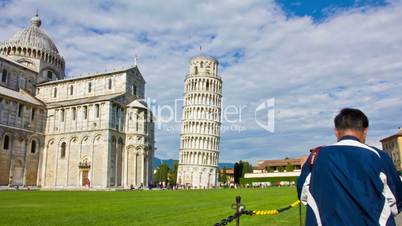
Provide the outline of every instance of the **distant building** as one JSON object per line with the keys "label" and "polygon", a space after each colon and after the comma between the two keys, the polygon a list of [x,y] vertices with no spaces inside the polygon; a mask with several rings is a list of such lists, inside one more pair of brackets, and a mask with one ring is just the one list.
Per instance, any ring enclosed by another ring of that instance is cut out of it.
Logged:
{"label": "distant building", "polygon": [[395,166],[399,171],[402,170],[402,164],[401,160],[402,154],[402,129],[398,129],[400,130],[395,134],[391,136],[385,138],[381,140],[383,150],[387,152],[392,159]]}
{"label": "distant building", "polygon": [[[252,173],[246,173],[244,176],[244,180],[243,184],[248,184],[248,183],[252,184],[264,182],[274,183],[278,183],[281,181],[293,181],[292,183],[296,181],[298,176],[300,176],[301,170],[302,167],[307,160],[308,156],[302,156],[298,158],[291,158],[276,160],[261,160],[257,161]],[[288,172],[286,171],[288,164],[292,165],[293,170]],[[269,171],[266,170],[269,169]]]}
{"label": "distant building", "polygon": [[302,167],[306,160],[307,160],[308,156],[301,156],[303,157],[296,158],[292,158],[277,160],[259,160],[257,161],[253,171],[255,173],[266,173],[268,168],[272,170],[272,172],[276,172],[281,171],[280,169],[286,170],[287,165],[290,164],[293,166],[294,171],[300,171]]}
{"label": "distant building", "polygon": [[226,175],[227,179],[227,181],[230,185],[230,183],[234,183],[234,169],[232,168],[228,168],[228,169],[221,169],[219,170],[222,175],[224,172],[224,170],[225,170]]}

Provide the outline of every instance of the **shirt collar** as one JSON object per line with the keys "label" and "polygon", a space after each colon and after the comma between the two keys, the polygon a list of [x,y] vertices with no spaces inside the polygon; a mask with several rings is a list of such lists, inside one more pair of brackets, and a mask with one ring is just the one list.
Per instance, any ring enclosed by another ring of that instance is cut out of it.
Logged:
{"label": "shirt collar", "polygon": [[338,142],[344,140],[354,140],[360,142],[360,141],[357,137],[350,135],[346,135],[338,139]]}

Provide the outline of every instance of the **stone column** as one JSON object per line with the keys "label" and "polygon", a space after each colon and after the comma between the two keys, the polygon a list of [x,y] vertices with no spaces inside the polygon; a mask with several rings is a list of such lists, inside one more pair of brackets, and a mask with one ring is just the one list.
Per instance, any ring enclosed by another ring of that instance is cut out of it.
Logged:
{"label": "stone column", "polygon": [[45,142],[44,147],[45,145],[43,156],[42,160],[43,158],[42,170],[41,175],[42,179],[41,184],[43,188],[46,184],[46,174],[47,168],[48,154],[48,150],[49,146],[48,141],[49,140],[45,139]]}
{"label": "stone column", "polygon": [[138,186],[138,169],[137,171],[138,165],[138,160],[137,162],[139,155],[136,150],[133,154],[134,154],[134,185],[137,186]]}
{"label": "stone column", "polygon": [[127,179],[128,174],[127,176],[128,170],[128,150],[126,147],[124,150],[124,154],[122,167],[123,171],[122,176],[122,186],[124,187],[128,187],[128,182],[127,184],[128,177]]}
{"label": "stone column", "polygon": [[145,172],[144,168],[145,158],[144,160],[145,156],[144,158],[145,154],[143,149],[141,155],[141,183],[144,184],[144,172],[145,174],[144,170]]}
{"label": "stone column", "polygon": [[[27,162],[27,156],[28,152],[27,154],[28,149],[27,146],[28,144],[27,139],[24,139],[24,153],[23,172],[22,176],[23,174],[23,186],[27,185],[26,184],[26,173],[28,165]],[[26,135],[27,137],[27,134]]]}
{"label": "stone column", "polygon": [[145,153],[144,157],[145,167],[145,177],[144,186],[148,186],[149,181],[149,177],[148,173],[149,175],[148,166],[148,157]]}

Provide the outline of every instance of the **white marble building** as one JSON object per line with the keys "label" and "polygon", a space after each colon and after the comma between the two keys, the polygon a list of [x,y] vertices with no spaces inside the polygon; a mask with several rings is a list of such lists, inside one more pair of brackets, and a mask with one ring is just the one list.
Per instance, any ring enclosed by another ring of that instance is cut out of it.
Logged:
{"label": "white marble building", "polygon": [[179,161],[177,181],[178,185],[194,188],[211,188],[217,186],[218,174],[219,148],[220,136],[220,127],[222,80],[218,73],[218,61],[214,58],[206,56],[197,56],[190,59],[190,71],[185,80],[184,89],[184,98],[183,115],[180,140]]}
{"label": "white marble building", "polygon": [[151,112],[143,101],[145,90],[145,81],[136,65],[129,68],[102,73],[83,76],[72,76],[66,79],[64,73],[65,63],[52,40],[40,29],[41,19],[36,15],[31,22],[31,26],[17,33],[7,41],[0,44],[0,186],[39,186],[43,188],[69,188],[73,189],[86,187],[95,188],[128,188],[132,186],[146,186],[152,182],[152,162],[154,155],[154,126]]}

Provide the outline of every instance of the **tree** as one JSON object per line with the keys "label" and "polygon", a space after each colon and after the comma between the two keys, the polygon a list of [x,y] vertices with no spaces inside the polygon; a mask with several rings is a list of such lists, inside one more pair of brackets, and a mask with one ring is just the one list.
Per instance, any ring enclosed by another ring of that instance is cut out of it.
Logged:
{"label": "tree", "polygon": [[294,166],[289,162],[288,162],[286,167],[286,171],[289,172],[295,171],[294,170]]}
{"label": "tree", "polygon": [[272,167],[268,166],[265,167],[266,172],[270,173],[275,171],[274,170]]}
{"label": "tree", "polygon": [[176,185],[177,178],[178,162],[179,161],[175,160],[173,165],[173,169],[169,169],[169,184],[172,185]]}
{"label": "tree", "polygon": [[155,180],[154,178],[155,183],[160,183],[165,182],[166,185],[168,181],[169,166],[165,163],[162,163],[157,170],[154,176]]}
{"label": "tree", "polygon": [[251,173],[253,172],[253,168],[251,164],[250,163],[246,161],[242,161],[243,166],[242,169],[242,177],[244,177],[244,174],[247,173]]}
{"label": "tree", "polygon": [[242,161],[237,162],[239,163],[236,162],[234,166],[234,182],[235,184],[239,184],[240,182],[240,178],[242,177],[242,173],[243,165]]}
{"label": "tree", "polygon": [[284,171],[284,167],[280,166],[277,168],[278,172],[283,172]]}
{"label": "tree", "polygon": [[243,178],[245,173],[251,173],[253,172],[253,168],[251,164],[246,161],[243,161],[241,160],[237,163],[235,163],[234,168],[234,182],[237,184],[241,183],[240,182],[240,178]]}

